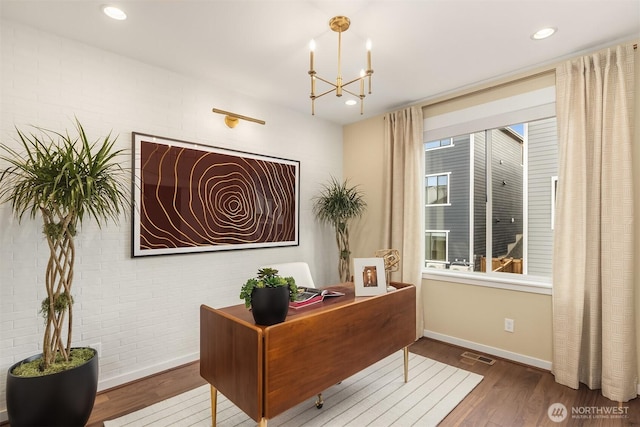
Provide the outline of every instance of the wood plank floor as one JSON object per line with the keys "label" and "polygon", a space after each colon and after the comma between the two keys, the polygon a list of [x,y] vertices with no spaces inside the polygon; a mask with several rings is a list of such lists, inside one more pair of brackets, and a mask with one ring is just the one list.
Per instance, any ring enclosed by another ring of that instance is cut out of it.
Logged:
{"label": "wood plank floor", "polygon": [[[620,405],[601,396],[600,391],[593,391],[583,386],[577,391],[555,383],[553,376],[546,371],[495,358],[495,364],[489,365],[460,356],[465,349],[429,339],[422,338],[410,347],[410,351],[484,376],[483,381],[442,421],[441,426],[502,426],[506,427],[525,426],[640,426],[640,398]],[[199,363],[193,363],[123,386],[98,394],[88,427],[101,427],[104,420],[116,418],[207,383],[199,375]],[[549,406],[555,403],[561,403],[568,409],[568,416],[562,423],[552,422],[547,413]],[[603,411],[627,412],[624,418],[603,417]],[[581,411],[583,416],[587,410],[593,414],[591,419],[572,417],[572,410]]]}

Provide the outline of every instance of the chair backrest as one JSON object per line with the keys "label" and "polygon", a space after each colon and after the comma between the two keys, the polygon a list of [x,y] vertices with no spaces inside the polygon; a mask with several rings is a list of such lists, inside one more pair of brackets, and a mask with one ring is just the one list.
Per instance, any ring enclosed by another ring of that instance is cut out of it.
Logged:
{"label": "chair backrest", "polygon": [[293,277],[298,287],[311,288],[316,288],[312,278],[308,264],[305,262],[292,262],[290,263],[284,263],[267,265],[260,267],[264,269],[266,267],[278,270],[278,275],[285,277]]}

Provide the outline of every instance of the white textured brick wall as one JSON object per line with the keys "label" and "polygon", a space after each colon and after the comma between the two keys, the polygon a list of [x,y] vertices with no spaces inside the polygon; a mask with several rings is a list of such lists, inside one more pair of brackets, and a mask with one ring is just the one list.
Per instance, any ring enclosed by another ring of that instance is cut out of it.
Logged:
{"label": "white textured brick wall", "polygon": [[[316,224],[311,211],[312,197],[331,175],[342,176],[342,128],[317,119],[249,98],[220,84],[197,80],[10,22],[2,21],[0,39],[0,138],[3,143],[15,144],[15,126],[24,130],[33,125],[58,130],[72,128],[74,115],[81,120],[90,138],[96,139],[111,131],[118,136],[118,146],[131,148],[131,132],[139,132],[292,159],[301,161],[300,247],[276,248],[143,258],[130,258],[131,220],[124,216],[118,225],[111,224],[101,229],[89,222],[84,225],[77,239],[77,259],[73,294],[75,299],[74,344],[79,345],[101,343],[100,388],[109,387],[198,358],[199,305],[203,303],[217,307],[241,303],[238,297],[240,285],[262,264],[290,260],[308,260],[318,284],[335,283],[337,251],[331,230]],[[20,227],[6,204],[0,207],[0,421],[5,419],[5,379],[7,370],[13,363],[40,351],[43,322],[38,313],[39,302],[44,298],[43,279],[48,250],[40,234],[41,221],[24,218]],[[210,113],[213,106],[267,120],[266,126],[242,122],[234,131],[226,127],[221,116]]]}

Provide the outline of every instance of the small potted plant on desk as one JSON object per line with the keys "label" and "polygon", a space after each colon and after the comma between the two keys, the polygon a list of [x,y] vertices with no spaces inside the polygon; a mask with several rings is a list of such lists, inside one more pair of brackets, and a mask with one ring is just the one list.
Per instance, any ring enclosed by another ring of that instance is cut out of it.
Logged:
{"label": "small potted plant on desk", "polygon": [[[33,218],[40,215],[44,224],[43,231],[49,252],[45,275],[46,297],[40,305],[40,311],[45,319],[42,353],[17,363],[9,369],[6,386],[7,416],[12,427],[27,426],[84,426],[90,416],[96,395],[98,378],[98,357],[94,348],[71,348],[73,317],[73,297],[71,293],[76,250],[74,239],[83,221],[92,220],[99,226],[111,219],[116,222],[128,206],[127,174],[117,158],[123,151],[114,148],[115,140],[109,135],[92,143],[87,138],[80,122],[76,119],[77,136],[36,128],[37,133],[26,133],[18,130],[19,142],[15,148],[0,143],[0,160],[8,165],[0,169],[0,203],[10,203],[13,212],[19,221],[25,214]],[[16,253],[16,258],[34,256],[29,253]],[[31,284],[15,283],[15,286]]]}
{"label": "small potted plant on desk", "polygon": [[258,270],[257,277],[248,279],[241,289],[240,298],[244,300],[246,308],[250,307],[256,324],[266,326],[276,324],[284,321],[287,315],[290,301],[294,301],[297,295],[298,290],[293,277],[282,277],[277,274],[278,270],[271,268],[263,268]]}

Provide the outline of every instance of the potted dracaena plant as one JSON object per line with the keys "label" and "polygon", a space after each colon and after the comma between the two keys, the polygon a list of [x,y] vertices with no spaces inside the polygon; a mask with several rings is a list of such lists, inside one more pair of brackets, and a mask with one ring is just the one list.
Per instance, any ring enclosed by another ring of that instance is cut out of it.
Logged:
{"label": "potted dracaena plant", "polygon": [[319,221],[334,226],[336,241],[339,250],[338,269],[339,277],[342,282],[346,282],[350,280],[350,257],[351,253],[349,243],[349,221],[362,215],[366,209],[366,205],[363,192],[356,186],[348,186],[348,180],[341,182],[332,177],[329,183],[325,184],[319,195],[314,198],[313,211]]}
{"label": "potted dracaena plant", "polygon": [[45,320],[42,353],[17,363],[8,370],[6,394],[8,418],[12,427],[24,425],[85,425],[92,410],[97,390],[98,362],[96,350],[88,348],[72,348],[73,306],[72,286],[76,251],[74,239],[83,221],[92,220],[99,226],[110,220],[118,222],[120,215],[127,212],[129,188],[126,180],[127,174],[118,161],[123,150],[114,149],[115,139],[108,135],[91,143],[77,117],[74,124],[76,135],[71,137],[68,131],[62,133],[35,127],[33,132],[27,133],[16,128],[18,137],[14,145],[0,144],[0,159],[3,163],[0,176],[0,203],[9,203],[19,224],[26,214],[32,219],[40,215],[43,222],[43,233],[49,249],[49,255],[45,273],[46,298],[42,301],[40,311]]}
{"label": "potted dracaena plant", "polygon": [[255,323],[259,325],[270,325],[283,322],[287,315],[290,301],[294,301],[298,293],[298,289],[296,285],[293,277],[283,277],[277,274],[279,270],[267,267],[259,269],[256,277],[248,279],[241,287],[240,298],[243,299],[247,308],[251,308]]}

